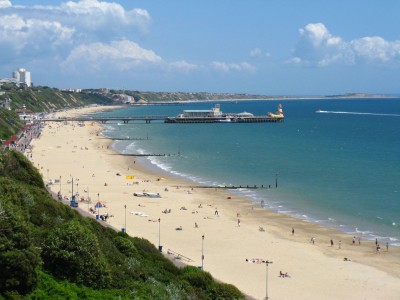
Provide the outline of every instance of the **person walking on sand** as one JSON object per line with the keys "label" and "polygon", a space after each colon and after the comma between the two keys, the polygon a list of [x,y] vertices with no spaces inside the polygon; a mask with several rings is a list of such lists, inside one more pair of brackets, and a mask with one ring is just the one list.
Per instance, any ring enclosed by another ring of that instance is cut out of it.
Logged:
{"label": "person walking on sand", "polygon": [[292,235],[294,235],[295,231],[293,227],[292,228]]}
{"label": "person walking on sand", "polygon": [[237,220],[238,224],[238,227],[240,227],[240,219]]}
{"label": "person walking on sand", "polygon": [[330,240],[331,247],[335,246],[334,245],[333,239]]}
{"label": "person walking on sand", "polygon": [[354,235],[352,239],[352,244],[355,245],[355,239],[356,239]]}
{"label": "person walking on sand", "polygon": [[217,208],[215,211],[215,215],[218,216],[219,214]]}
{"label": "person walking on sand", "polygon": [[341,249],[341,240],[339,240],[339,249]]}

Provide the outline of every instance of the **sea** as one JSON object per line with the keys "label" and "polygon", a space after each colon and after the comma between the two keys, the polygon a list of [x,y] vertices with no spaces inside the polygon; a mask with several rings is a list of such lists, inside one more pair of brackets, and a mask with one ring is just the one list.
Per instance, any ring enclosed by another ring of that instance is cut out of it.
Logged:
{"label": "sea", "polygon": [[[328,99],[319,100],[258,100],[182,103],[184,104],[132,106],[96,114],[96,116],[175,116],[185,110],[199,110],[210,109],[216,104],[220,104],[223,112],[239,113],[244,111],[259,115],[265,115],[269,112],[276,112],[278,104],[282,104],[285,117],[284,123],[257,123],[169,124],[154,120],[149,124],[137,121],[127,124],[122,122],[106,123],[103,135],[113,138],[130,140],[115,140],[113,146],[116,151],[127,154],[166,154],[166,156],[132,157],[132,160],[139,160],[149,168],[169,175],[188,179],[195,185],[222,186],[231,185],[244,187],[231,192],[245,196],[248,200],[280,213],[284,213],[306,221],[316,223],[367,239],[378,239],[393,246],[400,246],[400,98],[348,99]],[[244,188],[255,185],[265,188],[255,189]]]}

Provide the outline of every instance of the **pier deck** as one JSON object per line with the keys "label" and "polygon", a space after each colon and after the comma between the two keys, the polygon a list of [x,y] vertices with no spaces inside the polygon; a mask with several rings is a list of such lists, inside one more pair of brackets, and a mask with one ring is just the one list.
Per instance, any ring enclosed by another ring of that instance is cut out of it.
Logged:
{"label": "pier deck", "polygon": [[153,121],[161,121],[165,123],[188,123],[186,124],[195,123],[280,123],[284,122],[284,118],[276,118],[265,116],[238,117],[228,118],[222,117],[224,118],[205,117],[207,118],[182,118],[162,116],[135,116],[133,117],[72,117],[50,118],[45,118],[41,119],[41,122],[97,122],[106,123],[110,122],[115,123],[115,122],[120,123],[127,124],[131,122],[138,121],[149,123]]}

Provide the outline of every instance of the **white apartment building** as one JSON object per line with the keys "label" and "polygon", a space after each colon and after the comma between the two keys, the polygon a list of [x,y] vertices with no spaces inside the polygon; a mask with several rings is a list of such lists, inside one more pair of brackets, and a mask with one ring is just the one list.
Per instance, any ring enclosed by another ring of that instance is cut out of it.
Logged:
{"label": "white apartment building", "polygon": [[30,72],[27,71],[23,68],[19,68],[18,70],[13,72],[12,77],[18,81],[18,82],[26,84],[29,88],[31,85],[31,79]]}

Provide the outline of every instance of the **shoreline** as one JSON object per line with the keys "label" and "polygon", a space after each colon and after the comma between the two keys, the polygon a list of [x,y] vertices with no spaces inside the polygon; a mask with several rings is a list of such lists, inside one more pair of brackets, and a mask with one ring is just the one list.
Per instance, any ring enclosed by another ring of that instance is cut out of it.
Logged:
{"label": "shoreline", "polygon": [[[264,206],[263,209],[268,210],[279,215],[284,215],[297,220],[325,228],[331,231],[353,237],[355,235],[357,242],[359,236],[362,240],[374,242],[377,237],[385,247],[386,242],[390,242],[390,247],[395,247],[400,249],[400,241],[388,235],[379,235],[375,232],[369,229],[361,230],[353,225],[337,223],[333,224],[327,219],[321,219],[315,216],[303,216],[306,212],[305,210],[284,212],[289,210],[284,208],[282,213],[277,207],[270,207]],[[178,180],[182,180],[187,183],[186,188],[196,187],[201,188],[207,184],[192,179],[184,178],[184,175],[180,174],[174,174],[164,169],[156,163],[154,163],[147,161],[149,162],[140,162],[144,170],[145,170],[162,174],[162,177],[170,176]],[[245,195],[241,189],[216,188],[229,194],[230,196],[242,198],[246,201],[250,202],[253,206],[262,206],[253,197]],[[136,159],[145,160],[145,157],[139,158]],[[118,150],[113,149],[118,155]],[[244,191],[247,187],[242,187]],[[208,190],[212,190],[212,188],[207,188]],[[393,243],[393,239],[397,240]],[[269,188],[273,190],[273,187]]]}
{"label": "shoreline", "polygon": [[[173,187],[187,185],[184,180],[149,170],[129,157],[111,155],[111,140],[98,138],[97,134],[103,129],[99,124],[82,127],[70,124],[52,124],[45,127],[39,140],[33,140],[32,161],[41,171],[45,180],[61,177],[60,187],[55,184],[49,186],[54,193],[62,188],[64,194],[70,193],[68,184],[62,180],[71,175],[79,179],[77,189],[90,191],[91,204],[81,203],[80,209],[87,212],[98,199],[106,204],[106,208],[101,208],[100,215],[106,211],[113,216],[106,222],[117,228],[125,227],[124,217],[128,234],[143,237],[157,246],[160,240],[164,253],[169,249],[192,259],[191,265],[199,266],[201,262],[201,246],[204,241],[204,269],[212,274],[216,279],[235,285],[246,294],[260,300],[265,294],[265,266],[246,263],[245,259],[261,258],[275,261],[269,268],[269,293],[271,298],[284,299],[296,298],[305,299],[334,299],[351,295],[353,299],[395,299],[400,293],[400,249],[390,248],[388,253],[384,248],[380,254],[375,253],[374,241],[361,241],[361,245],[352,245],[352,236],[286,215],[262,209],[243,197],[225,191],[178,189]],[[161,193],[162,198],[149,198],[133,197],[131,193],[144,191]],[[278,276],[280,270],[289,273],[291,278],[283,279]],[[132,175],[139,184],[135,184],[125,179],[125,175]],[[171,209],[172,213],[162,214],[164,209]],[[334,248],[329,245],[329,239],[334,239]],[[310,243],[311,236],[316,238],[315,244]],[[342,249],[338,249],[338,240],[342,241]],[[184,227],[181,232],[174,229],[180,226]],[[148,217],[139,215],[134,212],[142,212]],[[351,262],[343,261],[344,257],[350,258]],[[293,226],[295,234],[290,233]]]}

